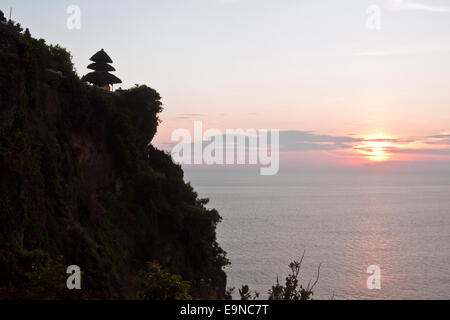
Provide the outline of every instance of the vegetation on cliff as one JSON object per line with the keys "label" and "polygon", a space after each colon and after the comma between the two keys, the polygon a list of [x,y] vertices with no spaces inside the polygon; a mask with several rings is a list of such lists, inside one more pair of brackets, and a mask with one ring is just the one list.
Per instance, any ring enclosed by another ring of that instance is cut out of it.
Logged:
{"label": "vegetation on cliff", "polygon": [[[225,254],[216,241],[216,226],[221,219],[217,211],[205,209],[206,200],[199,199],[192,187],[184,182],[182,169],[172,161],[170,156],[149,144],[156,132],[159,122],[158,115],[162,110],[161,98],[155,90],[143,85],[111,94],[85,85],[74,72],[70,54],[61,47],[48,45],[42,40],[32,38],[28,30],[24,33],[18,24],[0,25],[0,281],[0,298],[101,299],[154,297],[155,293],[151,285],[143,288],[143,275],[154,274],[170,288],[176,288],[176,297],[211,298],[225,298],[226,278],[222,268],[228,263]],[[65,288],[65,268],[70,265],[79,265],[83,273],[83,289],[74,293]]]}

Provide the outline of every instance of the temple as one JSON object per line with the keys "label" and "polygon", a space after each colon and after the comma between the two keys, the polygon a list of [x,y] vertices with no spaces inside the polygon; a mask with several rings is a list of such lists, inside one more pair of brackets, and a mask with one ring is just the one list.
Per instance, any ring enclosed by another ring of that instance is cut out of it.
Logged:
{"label": "temple", "polygon": [[123,83],[119,78],[118,78],[109,72],[117,71],[110,64],[114,62],[103,49],[102,49],[89,59],[93,62],[87,68],[95,71],[93,71],[82,77],[82,82],[88,82],[98,87],[106,90],[111,91],[113,84]]}

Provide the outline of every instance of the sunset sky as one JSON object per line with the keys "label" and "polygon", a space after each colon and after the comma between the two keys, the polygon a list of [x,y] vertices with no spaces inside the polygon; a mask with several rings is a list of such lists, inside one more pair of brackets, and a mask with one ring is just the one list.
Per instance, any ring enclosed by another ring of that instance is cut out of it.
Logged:
{"label": "sunset sky", "polygon": [[[280,129],[283,163],[304,168],[377,165],[392,163],[416,163],[423,167],[448,168],[450,156],[450,2],[435,0],[341,0],[205,0],[103,1],[3,0],[0,7],[8,16],[9,7],[13,7],[13,19],[30,28],[32,35],[66,47],[73,55],[76,68],[80,75],[86,74],[89,57],[103,47],[114,60],[116,75],[124,81],[122,87],[127,88],[135,84],[147,84],[160,92],[165,107],[156,142],[162,148],[170,141],[171,132],[178,128],[193,129],[193,120],[202,120],[205,128]],[[81,8],[81,30],[70,30],[66,27],[67,7],[74,4]],[[381,11],[380,30],[372,30],[367,27],[369,5],[377,5]]]}

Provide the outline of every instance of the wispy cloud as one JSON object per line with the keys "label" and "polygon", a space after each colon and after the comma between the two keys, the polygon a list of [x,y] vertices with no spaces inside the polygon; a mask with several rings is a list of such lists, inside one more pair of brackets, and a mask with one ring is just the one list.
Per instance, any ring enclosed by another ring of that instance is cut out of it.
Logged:
{"label": "wispy cloud", "polygon": [[280,150],[285,152],[302,151],[313,151],[341,150],[351,148],[351,145],[362,140],[347,136],[336,136],[320,134],[317,134],[313,132],[305,131],[293,131],[284,131],[280,132]]}
{"label": "wispy cloud", "polygon": [[410,154],[431,155],[450,155],[450,145],[449,148],[429,148],[419,149],[405,148],[389,147],[385,148],[385,151],[389,153],[400,154]]}
{"label": "wispy cloud", "polygon": [[388,56],[397,55],[408,54],[408,52],[399,50],[374,50],[376,51],[371,51],[359,52],[354,55],[358,56]]}
{"label": "wispy cloud", "polygon": [[392,10],[416,10],[429,12],[436,13],[450,13],[450,6],[442,4],[432,4],[428,1],[422,0],[423,1],[403,0],[389,0],[389,8]]}
{"label": "wispy cloud", "polygon": [[442,139],[446,138],[450,138],[450,134],[441,134],[437,135],[429,136],[429,138]]}
{"label": "wispy cloud", "polygon": [[354,54],[354,56],[365,57],[373,57],[394,56],[400,56],[418,54],[437,54],[446,53],[450,52],[450,46],[447,44],[435,44],[431,45],[429,44],[419,46],[415,46],[392,49],[388,49],[370,50],[358,52]]}
{"label": "wispy cloud", "polygon": [[431,145],[448,146],[450,149],[450,134],[439,134],[437,135],[429,136],[427,141],[425,141],[425,144]]}
{"label": "wispy cloud", "polygon": [[181,114],[181,115],[176,117],[176,119],[183,120],[189,120],[194,118],[195,119],[202,118],[206,116],[205,114],[201,114],[191,113],[189,114]]}
{"label": "wispy cloud", "polygon": [[[353,144],[363,141],[362,139],[350,137],[351,136],[338,136],[319,134],[309,131],[289,130],[291,131],[280,131],[279,135],[280,143],[280,152],[294,152],[317,151],[322,151],[343,150],[352,148]],[[158,143],[165,149],[172,149],[177,143],[169,142]],[[205,146],[211,143],[211,141],[203,141],[203,145]],[[227,135],[225,134],[221,136],[223,141],[226,141]],[[229,137],[237,137],[241,135],[234,134]],[[248,136],[244,135],[248,146]]]}

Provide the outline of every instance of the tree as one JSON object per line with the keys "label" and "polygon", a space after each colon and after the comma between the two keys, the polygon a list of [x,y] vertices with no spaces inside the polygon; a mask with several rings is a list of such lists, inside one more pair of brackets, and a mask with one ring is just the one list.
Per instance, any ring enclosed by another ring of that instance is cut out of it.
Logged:
{"label": "tree", "polygon": [[311,300],[313,295],[313,290],[319,281],[321,264],[319,265],[316,280],[311,284],[311,279],[306,287],[306,288],[299,284],[299,277],[301,266],[305,254],[304,252],[301,260],[292,262],[289,266],[290,270],[290,274],[287,276],[286,281],[284,286],[280,285],[278,278],[276,284],[269,292],[269,300]]}
{"label": "tree", "polygon": [[[312,300],[313,290],[319,281],[321,264],[319,265],[317,275],[315,281],[310,280],[306,288],[299,284],[299,278],[302,262],[306,253],[304,253],[299,261],[295,261],[289,264],[290,272],[286,279],[285,286],[281,285],[277,276],[276,284],[269,290],[269,300]],[[251,291],[248,285],[243,285],[238,291],[241,300],[255,300],[259,298],[259,293],[255,291]],[[226,293],[226,299],[231,300],[234,292],[235,288],[229,288]]]}
{"label": "tree", "polygon": [[181,276],[177,275],[173,275],[164,270],[159,264],[155,263],[149,262],[146,269],[140,271],[136,278],[136,282],[138,289],[138,298],[146,300],[191,300],[192,298],[189,293],[190,289],[190,282],[182,280]]}
{"label": "tree", "polygon": [[252,296],[252,292],[250,290],[248,285],[244,285],[240,290],[239,288],[239,293],[242,301],[253,300],[255,300],[259,298],[259,293],[255,291],[254,292]]}

